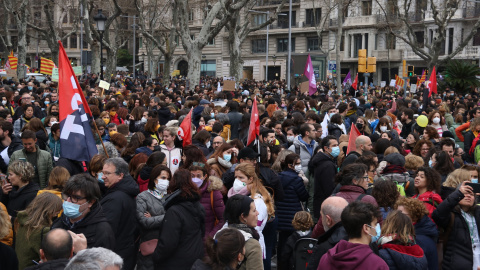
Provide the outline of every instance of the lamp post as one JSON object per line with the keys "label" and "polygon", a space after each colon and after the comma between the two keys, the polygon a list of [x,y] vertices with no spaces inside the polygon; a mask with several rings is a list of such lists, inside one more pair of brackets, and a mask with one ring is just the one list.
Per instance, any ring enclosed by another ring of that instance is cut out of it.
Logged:
{"label": "lamp post", "polygon": [[275,73],[274,80],[278,79],[277,78],[277,77],[276,73],[277,75],[276,70],[276,60],[277,56],[274,54],[272,57],[274,63]]}
{"label": "lamp post", "polygon": [[105,29],[105,22],[107,21],[107,17],[106,16],[102,14],[102,9],[98,9],[98,14],[93,17],[94,21],[95,21],[97,26],[97,30],[100,34],[100,54],[101,60],[100,58],[101,70],[101,75],[100,77],[103,81],[103,36]]}
{"label": "lamp post", "polygon": [[287,87],[290,91],[291,89],[291,81],[290,83],[291,77],[291,36],[291,32],[292,12],[292,0],[289,0],[289,14],[288,12],[289,19],[288,38],[288,50],[287,69]]}

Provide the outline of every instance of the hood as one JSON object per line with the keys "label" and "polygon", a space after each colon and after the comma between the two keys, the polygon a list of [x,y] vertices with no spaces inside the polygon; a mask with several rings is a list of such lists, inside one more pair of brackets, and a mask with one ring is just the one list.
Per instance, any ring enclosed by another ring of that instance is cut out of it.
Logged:
{"label": "hood", "polygon": [[161,107],[161,108],[157,110],[157,114],[159,117],[168,118],[171,116],[171,113],[169,109],[165,107]]}
{"label": "hood", "polygon": [[324,256],[328,265],[332,265],[339,269],[354,269],[361,264],[371,256],[375,254],[368,245],[358,244],[351,243],[344,240],[340,240],[340,242],[333,248],[328,251]]}
{"label": "hood", "polygon": [[[169,197],[169,201],[167,204],[167,198],[165,198],[165,202],[164,206],[166,210],[172,206],[180,204],[184,204],[188,207],[184,207],[193,215],[197,215],[194,213],[199,212],[199,208],[195,207],[194,201],[195,202],[200,200],[200,194],[195,192],[189,197],[185,197],[187,198],[180,196],[182,192],[175,194],[175,192],[170,196]],[[203,206],[202,209],[203,211]]]}
{"label": "hood", "polygon": [[424,235],[429,237],[433,239],[437,239],[438,235],[438,231],[436,226],[434,222],[427,216],[429,215],[424,215],[414,226],[416,235]]}
{"label": "hood", "polygon": [[319,151],[311,159],[308,165],[308,169],[310,172],[314,172],[315,167],[324,162],[330,161],[333,165],[334,163],[334,162],[330,156],[324,153]]}
{"label": "hood", "polygon": [[20,225],[24,225],[27,220],[28,216],[27,212],[24,210],[25,211],[21,211],[17,213],[17,220]]}
{"label": "hood", "polygon": [[151,149],[146,146],[141,146],[143,147],[140,147],[135,150],[135,154],[143,153],[147,155],[148,156],[149,156],[154,152]]}
{"label": "hood", "polygon": [[428,269],[427,261],[424,255],[424,251],[422,249],[419,245],[408,246],[388,243],[381,246],[387,252],[388,252],[398,269],[404,269],[411,268],[416,269]]}
{"label": "hood", "polygon": [[139,179],[138,179],[139,181],[141,177],[141,180],[146,180],[148,182],[150,178],[150,174],[153,168],[148,166],[149,165],[145,165],[141,170],[139,175]]}
{"label": "hood", "polygon": [[38,140],[39,139],[43,141],[47,141],[48,140],[47,135],[43,130],[40,130],[36,132],[36,136]]}
{"label": "hood", "polygon": [[139,187],[132,177],[129,175],[124,175],[123,179],[121,180],[112,187],[107,189],[105,196],[110,193],[112,193],[116,191],[120,191],[125,193],[130,196],[133,197],[137,196],[139,192]]}
{"label": "hood", "polygon": [[209,184],[207,190],[209,192],[216,190],[221,190],[223,186],[223,181],[219,178],[215,176],[209,176]]}

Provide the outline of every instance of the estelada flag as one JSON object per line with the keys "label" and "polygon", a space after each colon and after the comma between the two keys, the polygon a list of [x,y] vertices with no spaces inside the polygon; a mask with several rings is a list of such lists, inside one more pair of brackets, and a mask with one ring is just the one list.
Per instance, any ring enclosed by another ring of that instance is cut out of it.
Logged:
{"label": "estelada flag", "polygon": [[60,136],[61,156],[62,157],[78,161],[90,161],[93,156],[98,153],[95,140],[89,122],[92,118],[92,114],[74,73],[61,41],[59,41],[59,79],[58,83],[59,95]]}
{"label": "estelada flag", "polygon": [[356,90],[357,90],[358,80],[358,72],[357,74],[354,81],[351,86]]}
{"label": "estelada flag", "polygon": [[352,123],[349,136],[349,140],[347,150],[347,155],[352,151],[356,151],[356,146],[355,142],[356,140],[361,134],[355,125]]}
{"label": "estelada flag", "polygon": [[183,147],[192,144],[192,115],[193,107],[182,122],[178,130],[178,135],[183,141]]}
{"label": "estelada flag", "polygon": [[429,90],[429,94],[428,97],[431,97],[432,93],[432,92],[436,94],[437,94],[437,84],[436,73],[435,66],[434,66],[431,73],[430,78],[430,82],[428,86]]}
{"label": "estelada flag", "polygon": [[13,51],[13,49],[8,57],[10,66],[10,69],[15,70],[17,69],[17,65],[18,61],[17,57],[14,56]]}
{"label": "estelada flag", "polygon": [[251,116],[249,129],[248,133],[247,144],[248,147],[259,135],[260,133],[260,123],[257,106],[257,101],[255,96],[254,101],[254,103],[253,101]]}
{"label": "estelada flag", "polygon": [[40,68],[40,73],[45,74],[52,75],[52,71],[55,66],[54,62],[52,60],[41,57]]}

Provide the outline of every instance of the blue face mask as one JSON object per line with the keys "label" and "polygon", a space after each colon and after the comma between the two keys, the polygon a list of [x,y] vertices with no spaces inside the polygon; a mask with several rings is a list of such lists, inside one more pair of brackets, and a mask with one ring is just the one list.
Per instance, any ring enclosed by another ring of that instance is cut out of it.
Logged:
{"label": "blue face mask", "polygon": [[50,101],[45,101],[45,103],[44,101],[45,105],[49,105],[50,103]]}
{"label": "blue face mask", "polygon": [[103,175],[103,172],[101,172],[97,174],[97,180],[102,183],[104,183],[104,180],[102,179]]}
{"label": "blue face mask", "polygon": [[478,179],[471,179],[471,182],[474,183],[478,183]]}
{"label": "blue face mask", "polygon": [[339,146],[334,147],[332,148],[332,152],[330,154],[334,157],[338,157],[339,153],[340,155],[340,150]]}
{"label": "blue face mask", "polygon": [[212,119],[213,117],[214,119],[215,115],[212,111],[211,116]]}
{"label": "blue face mask", "polygon": [[33,86],[29,86],[27,87],[29,91],[33,90]]}
{"label": "blue face mask", "polygon": [[125,101],[123,101],[123,105],[126,106],[127,106],[127,102]]}
{"label": "blue face mask", "polygon": [[82,212],[79,211],[81,205],[76,204],[66,201],[64,201],[63,204],[63,209],[65,216],[72,219],[76,218],[82,215]]}
{"label": "blue face mask", "polygon": [[[375,228],[376,234],[375,236],[374,236],[370,234],[368,234],[372,237],[371,242],[373,243],[377,242],[380,237],[381,233],[381,228],[379,223],[378,222]],[[370,226],[369,226],[369,227],[373,228]]]}
{"label": "blue face mask", "polygon": [[224,160],[228,162],[231,160],[231,154],[224,154],[223,157]]}
{"label": "blue face mask", "polygon": [[331,119],[334,114],[335,116],[335,113],[330,113],[329,116]]}
{"label": "blue face mask", "polygon": [[433,167],[433,161],[431,160],[429,160],[428,165],[429,163],[429,167]]}

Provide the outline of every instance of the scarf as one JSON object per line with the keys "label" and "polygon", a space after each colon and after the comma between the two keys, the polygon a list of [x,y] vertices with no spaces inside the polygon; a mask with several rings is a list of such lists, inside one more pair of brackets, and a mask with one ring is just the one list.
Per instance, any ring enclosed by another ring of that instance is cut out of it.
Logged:
{"label": "scarf", "polygon": [[228,191],[227,197],[229,198],[233,196],[238,194],[247,196],[250,195],[250,191],[248,190],[247,186],[243,187],[237,194],[237,191],[236,193],[233,187]]}
{"label": "scarf", "polygon": [[253,228],[249,227],[245,224],[230,224],[229,222],[228,227],[233,228],[237,228],[235,229],[241,230],[250,234],[251,234],[254,239],[259,240],[260,237],[257,231]]}
{"label": "scarf", "polygon": [[406,169],[404,167],[399,165],[395,165],[391,164],[392,165],[388,165],[383,169],[382,174],[394,174],[392,173],[402,174],[406,172]]}
{"label": "scarf", "polygon": [[156,198],[160,200],[162,199],[165,194],[161,194],[156,188],[153,190],[147,189],[148,193],[155,197]]}
{"label": "scarf", "polygon": [[388,235],[384,235],[377,240],[377,243],[379,246],[382,245],[389,243],[396,244],[400,244],[408,246],[411,246],[416,244],[414,237],[410,235],[408,236],[408,240],[407,244],[402,242],[397,234],[386,234]]}
{"label": "scarf", "polygon": [[226,168],[230,168],[232,167],[232,163],[228,161],[225,161],[223,158],[219,157],[218,156],[218,160],[217,158],[219,164],[224,167]]}

